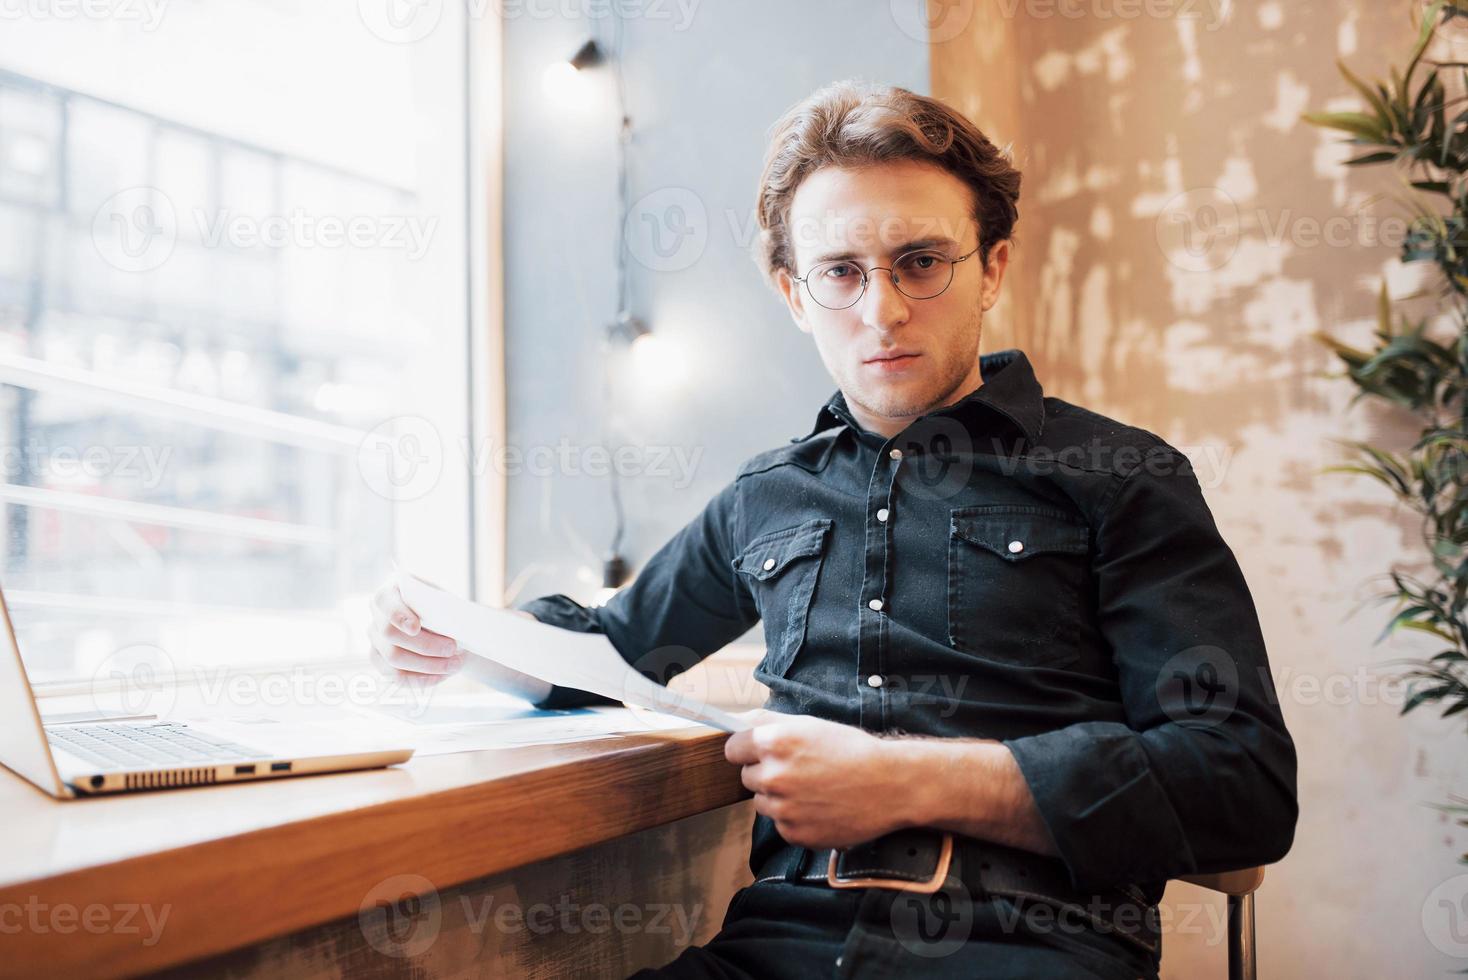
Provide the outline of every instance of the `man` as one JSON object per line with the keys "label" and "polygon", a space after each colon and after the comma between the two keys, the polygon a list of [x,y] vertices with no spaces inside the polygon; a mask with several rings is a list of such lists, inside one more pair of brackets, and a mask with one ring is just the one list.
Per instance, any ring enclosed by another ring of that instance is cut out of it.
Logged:
{"label": "man", "polygon": [[[529,601],[522,610],[563,628],[603,633],[634,666],[684,668],[763,620],[767,652],[756,673],[771,693],[752,730],[729,737],[725,751],[754,795],[753,884],[735,895],[718,936],[650,976],[954,975],[995,977],[1156,976],[1161,955],[1156,904],[1169,877],[1276,862],[1289,850],[1297,814],[1294,748],[1278,710],[1256,612],[1236,560],[1218,532],[1185,456],[1156,436],[1043,394],[1023,352],[978,353],[983,317],[999,298],[1017,215],[1020,175],[976,126],[941,103],[900,89],[835,83],[794,107],[775,129],[758,196],[762,266],[839,387],[804,438],[757,456],[604,607],[586,609],[562,594]],[[392,667],[429,674],[456,669],[454,641],[424,631],[390,585],[379,594],[374,649]],[[507,672],[503,686],[547,707],[590,703],[596,699]]]}

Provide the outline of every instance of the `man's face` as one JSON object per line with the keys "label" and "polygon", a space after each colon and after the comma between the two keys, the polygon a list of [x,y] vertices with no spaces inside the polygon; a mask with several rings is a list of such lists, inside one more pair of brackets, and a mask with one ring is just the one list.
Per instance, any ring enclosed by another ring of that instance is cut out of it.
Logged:
{"label": "man's face", "polygon": [[[954,277],[945,291],[933,298],[915,299],[898,290],[886,271],[872,274],[862,298],[847,309],[828,309],[814,302],[807,287],[782,271],[778,282],[797,325],[813,336],[823,362],[860,422],[895,434],[911,419],[961,399],[980,385],[978,354],[983,313],[996,302],[1010,244],[1002,241],[991,250],[987,271],[978,253],[952,267]],[[859,277],[855,268],[889,267],[917,241],[954,259],[977,249],[979,232],[968,187],[941,167],[918,161],[903,161],[853,170],[827,166],[806,178],[795,192],[789,221],[796,275],[804,276],[820,263],[837,257],[853,264],[836,270],[836,277]]]}

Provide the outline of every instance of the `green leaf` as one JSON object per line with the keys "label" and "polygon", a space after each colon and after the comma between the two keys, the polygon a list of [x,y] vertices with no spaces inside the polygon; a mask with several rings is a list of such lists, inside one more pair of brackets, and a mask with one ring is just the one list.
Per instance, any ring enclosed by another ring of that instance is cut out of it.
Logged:
{"label": "green leaf", "polygon": [[1407,135],[1410,141],[1421,143],[1424,128],[1434,112],[1434,108],[1429,100],[1434,96],[1437,86],[1437,77],[1435,71],[1424,83],[1413,101],[1411,117],[1412,121],[1411,131]]}
{"label": "green leaf", "polygon": [[1353,74],[1343,60],[1338,58],[1336,62],[1338,68],[1347,81],[1363,96],[1381,118],[1390,120],[1390,113],[1387,107],[1386,100],[1375,92],[1365,83]]}
{"label": "green leaf", "polygon": [[1413,605],[1396,614],[1387,624],[1373,643],[1379,644],[1395,631],[1397,627],[1406,621],[1413,619],[1423,613],[1431,611],[1429,607],[1421,605]]}
{"label": "green leaf", "polygon": [[1358,465],[1337,465],[1322,468],[1322,473],[1335,473],[1354,474],[1371,476],[1384,484],[1395,493],[1399,494],[1403,493],[1396,483],[1385,474],[1375,468]]}
{"label": "green leaf", "polygon": [[1439,158],[1437,162],[1439,167],[1446,167],[1451,147],[1451,142],[1445,116],[1446,100],[1442,93],[1442,87],[1439,83],[1439,99],[1434,113],[1433,132],[1433,138],[1437,141],[1440,148]]}
{"label": "green leaf", "polygon": [[1368,443],[1358,442],[1347,443],[1362,453],[1367,455],[1376,462],[1377,466],[1397,483],[1404,494],[1412,494],[1405,464],[1390,452],[1376,448]]}
{"label": "green leaf", "polygon": [[1451,198],[1453,197],[1452,185],[1446,181],[1412,181],[1410,186],[1424,191],[1442,194]]}
{"label": "green leaf", "polygon": [[1311,336],[1324,345],[1332,349],[1348,366],[1357,367],[1368,362],[1371,357],[1369,353],[1346,345],[1336,340],[1323,332],[1315,331]]}
{"label": "green leaf", "polygon": [[1410,84],[1412,76],[1437,26],[1440,14],[1444,6],[1444,0],[1435,0],[1430,9],[1424,14],[1417,41],[1401,87],[1404,93]]}
{"label": "green leaf", "polygon": [[1414,445],[1413,450],[1420,450],[1435,446],[1445,446],[1461,451],[1468,450],[1468,431],[1434,428],[1426,430]]}
{"label": "green leaf", "polygon": [[1417,691],[1408,697],[1398,715],[1404,715],[1421,705],[1428,702],[1439,700],[1447,693],[1446,685]]}
{"label": "green leaf", "polygon": [[1402,628],[1410,629],[1434,635],[1449,642],[1455,642],[1457,637],[1437,623],[1426,621],[1412,620],[1400,624]]}
{"label": "green leaf", "polygon": [[1303,114],[1302,118],[1306,121],[1318,126],[1345,131],[1363,140],[1375,143],[1387,143],[1387,136],[1381,125],[1380,121],[1359,112],[1321,112]]}
{"label": "green leaf", "polygon": [[1399,156],[1399,151],[1378,151],[1345,161],[1345,166],[1358,166],[1371,165],[1395,161]]}

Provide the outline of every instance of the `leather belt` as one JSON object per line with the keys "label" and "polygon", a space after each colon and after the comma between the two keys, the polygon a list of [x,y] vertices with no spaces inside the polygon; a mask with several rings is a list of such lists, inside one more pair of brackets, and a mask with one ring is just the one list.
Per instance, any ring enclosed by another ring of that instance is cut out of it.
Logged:
{"label": "leather belt", "polygon": [[929,894],[957,881],[977,900],[997,895],[1023,902],[1037,902],[1070,907],[1074,914],[1084,916],[1097,931],[1116,934],[1155,954],[1160,946],[1159,912],[1134,885],[1082,893],[1072,886],[1065,865],[1056,859],[927,827],[900,830],[849,848],[813,850],[789,845],[772,853],[762,864],[755,882],[775,881],[817,883],[836,888],[881,888]]}

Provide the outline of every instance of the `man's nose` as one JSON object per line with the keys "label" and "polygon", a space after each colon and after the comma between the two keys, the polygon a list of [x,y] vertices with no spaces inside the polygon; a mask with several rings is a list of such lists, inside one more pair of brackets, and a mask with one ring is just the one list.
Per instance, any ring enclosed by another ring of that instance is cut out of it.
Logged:
{"label": "man's nose", "polygon": [[905,323],[909,316],[908,298],[896,288],[889,270],[879,268],[869,271],[866,292],[862,299],[862,319],[866,325],[880,332],[888,332]]}

